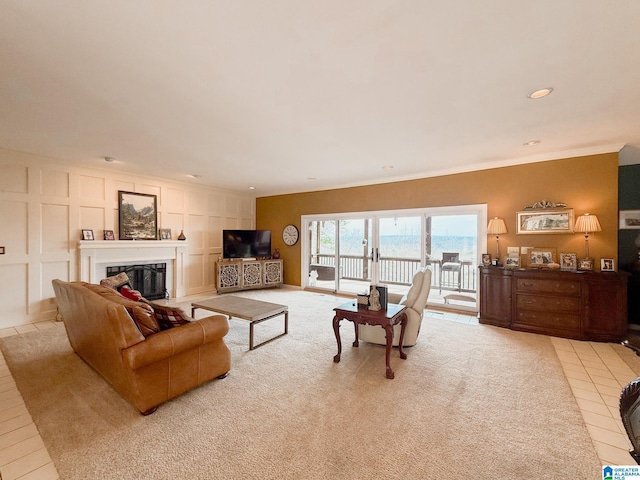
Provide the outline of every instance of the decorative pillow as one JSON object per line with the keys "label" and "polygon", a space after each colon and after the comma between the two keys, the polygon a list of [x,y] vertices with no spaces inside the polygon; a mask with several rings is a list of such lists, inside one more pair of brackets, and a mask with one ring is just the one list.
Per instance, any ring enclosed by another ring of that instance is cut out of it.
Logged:
{"label": "decorative pillow", "polygon": [[120,289],[120,294],[129,299],[135,301],[139,301],[143,298],[140,292],[136,290],[131,289],[128,285],[123,285]]}
{"label": "decorative pillow", "polygon": [[130,316],[142,334],[146,337],[160,331],[160,327],[156,318],[152,307],[146,303],[138,302],[128,299],[123,296],[116,291],[109,287],[91,284],[84,285],[94,292],[106,299],[125,306]]}
{"label": "decorative pillow", "polygon": [[111,288],[117,290],[124,285],[130,285],[130,281],[128,277],[124,271],[114,276],[108,277],[100,281],[100,285]]}
{"label": "decorative pillow", "polygon": [[154,303],[153,308],[154,312],[159,325],[162,330],[168,329],[189,323],[191,319],[184,311],[183,309],[176,307],[168,307],[156,305]]}

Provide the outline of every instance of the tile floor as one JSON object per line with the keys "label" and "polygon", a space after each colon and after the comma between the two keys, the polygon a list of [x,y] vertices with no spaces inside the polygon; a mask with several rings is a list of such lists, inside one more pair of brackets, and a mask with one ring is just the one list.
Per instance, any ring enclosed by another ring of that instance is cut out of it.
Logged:
{"label": "tile floor", "polygon": [[[603,343],[577,341],[550,337],[598,454],[603,465],[634,465],[633,461],[628,452],[630,445],[618,412],[619,393],[626,384],[640,375],[640,363],[631,351],[619,345]],[[54,480],[60,478],[19,393],[3,357],[0,352],[0,480]],[[15,335],[47,328],[63,328],[62,323],[44,322],[37,324],[0,330],[0,337]],[[431,310],[427,310],[425,316],[470,324],[478,324],[476,316]]]}

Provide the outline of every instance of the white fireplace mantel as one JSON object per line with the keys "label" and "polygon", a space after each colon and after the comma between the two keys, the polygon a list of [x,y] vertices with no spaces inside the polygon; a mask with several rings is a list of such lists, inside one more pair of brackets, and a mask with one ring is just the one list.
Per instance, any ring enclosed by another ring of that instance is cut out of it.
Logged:
{"label": "white fireplace mantel", "polygon": [[106,267],[131,263],[141,263],[168,262],[170,266],[171,277],[167,279],[167,288],[172,298],[186,296],[186,286],[184,268],[188,252],[188,245],[186,241],[172,241],[168,240],[156,241],[151,240],[137,241],[128,240],[122,241],[108,241],[79,241],[78,246],[80,261],[80,281],[91,283],[98,283],[105,275]]}

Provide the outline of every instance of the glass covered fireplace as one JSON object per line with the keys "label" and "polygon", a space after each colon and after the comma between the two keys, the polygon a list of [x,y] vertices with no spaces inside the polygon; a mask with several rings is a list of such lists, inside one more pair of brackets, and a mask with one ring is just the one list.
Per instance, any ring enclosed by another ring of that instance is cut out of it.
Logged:
{"label": "glass covered fireplace", "polygon": [[154,300],[166,298],[169,296],[166,286],[167,263],[151,263],[149,264],[113,266],[107,266],[106,271],[107,277],[114,276],[122,272],[128,276],[132,288],[139,291],[147,300]]}

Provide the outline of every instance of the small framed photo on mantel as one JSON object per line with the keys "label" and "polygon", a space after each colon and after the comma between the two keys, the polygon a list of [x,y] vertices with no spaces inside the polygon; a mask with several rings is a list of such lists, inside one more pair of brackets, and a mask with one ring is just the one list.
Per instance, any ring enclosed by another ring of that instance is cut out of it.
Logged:
{"label": "small framed photo on mantel", "polygon": [[171,240],[172,236],[172,234],[171,229],[160,229],[160,239],[163,240]]}
{"label": "small framed photo on mantel", "polygon": [[82,229],[82,240],[94,240],[94,235],[93,230],[89,229]]}

